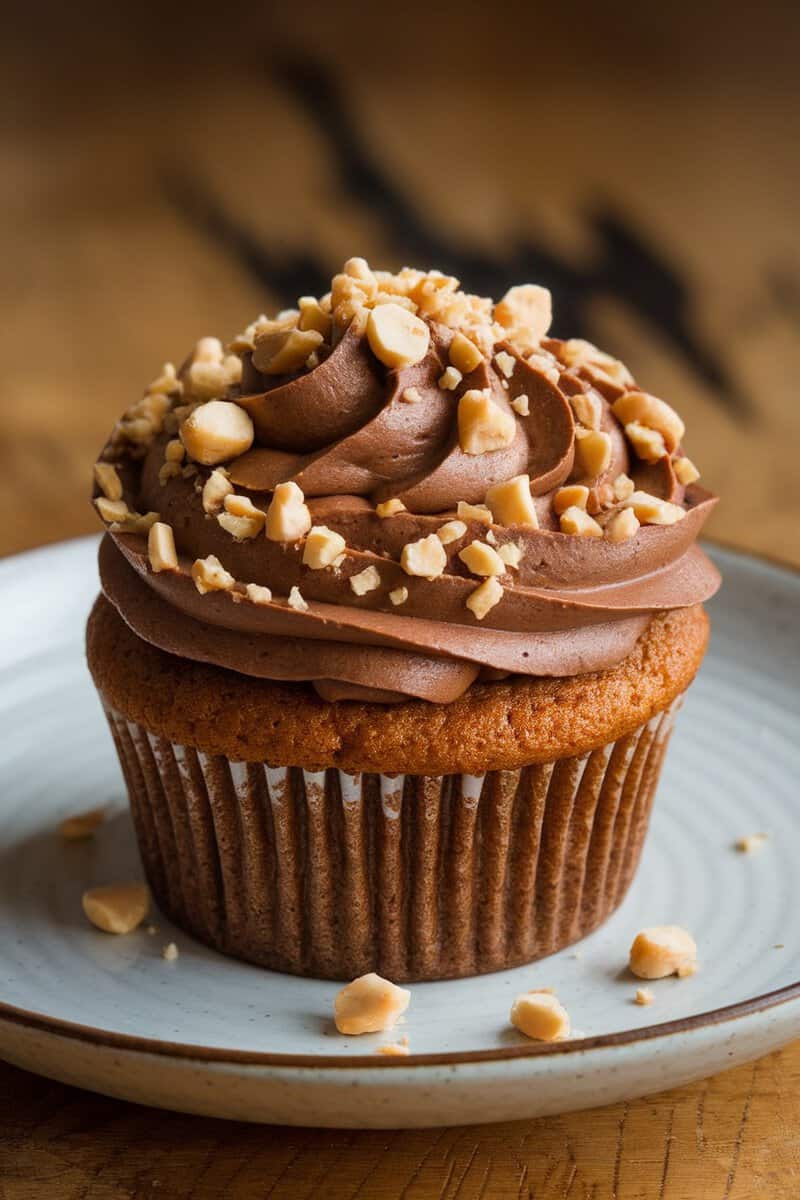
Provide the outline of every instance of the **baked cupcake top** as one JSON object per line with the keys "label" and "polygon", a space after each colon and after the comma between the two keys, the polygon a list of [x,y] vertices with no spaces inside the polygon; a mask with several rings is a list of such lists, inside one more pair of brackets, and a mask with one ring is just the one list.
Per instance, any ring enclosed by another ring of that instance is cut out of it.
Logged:
{"label": "baked cupcake top", "polygon": [[225,348],[217,338],[202,338],[178,371],[169,363],[119,421],[95,467],[95,505],[110,534],[101,554],[102,589],[135,631],[168,652],[264,678],[312,681],[323,698],[389,701],[417,697],[446,704],[476,680],[514,674],[568,676],[613,666],[628,654],[654,613],[704,602],[718,587],[719,575],[695,541],[716,500],[697,484],[698,472],[683,450],[684,424],[672,406],[641,389],[623,364],[585,341],[550,339],[551,305],[548,290],[528,283],[511,289],[499,303],[463,292],[457,280],[432,270],[374,271],[358,258],[347,261],[325,297],[300,297],[297,308],[257,320]]}

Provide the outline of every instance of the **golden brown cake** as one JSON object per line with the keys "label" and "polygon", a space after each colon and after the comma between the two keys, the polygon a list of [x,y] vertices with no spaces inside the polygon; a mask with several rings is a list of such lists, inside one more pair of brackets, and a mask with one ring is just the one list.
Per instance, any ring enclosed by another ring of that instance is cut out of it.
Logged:
{"label": "golden brown cake", "polygon": [[431,271],[375,272],[355,258],[334,278],[330,294],[254,324],[226,348],[204,337],[178,372],[169,364],[117,424],[95,470],[95,504],[109,531],[100,551],[102,589],[88,626],[88,660],[109,719],[128,786],[144,867],[160,905],[177,923],[226,952],[278,969],[339,979],[374,970],[397,979],[439,978],[495,970],[552,952],[594,929],[622,899],[636,868],[673,715],[704,654],[708,623],[700,605],[717,589],[719,576],[695,541],[714,502],[683,450],[684,423],[669,405],[639,388],[625,366],[586,342],[549,338],[550,294],[532,284],[514,288],[498,303],[461,292],[457,281]]}

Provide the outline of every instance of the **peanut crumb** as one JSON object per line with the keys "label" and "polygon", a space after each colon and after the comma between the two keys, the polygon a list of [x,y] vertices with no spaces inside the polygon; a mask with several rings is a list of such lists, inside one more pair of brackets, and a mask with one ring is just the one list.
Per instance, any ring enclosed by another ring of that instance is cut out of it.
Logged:
{"label": "peanut crumb", "polygon": [[478,620],[483,620],[490,610],[498,604],[504,595],[504,588],[494,576],[488,578],[468,596],[465,602],[466,607],[472,612]]}
{"label": "peanut crumb", "polygon": [[585,537],[603,537],[603,528],[588,513],[576,506],[570,506],[560,516],[560,528],[562,533],[570,535]]}
{"label": "peanut crumb", "polygon": [[296,585],[291,587],[287,601],[289,607],[297,611],[308,611],[308,605]]}
{"label": "peanut crumb", "polygon": [[495,576],[504,574],[507,566],[499,555],[489,544],[475,540],[462,549],[458,555],[472,573],[481,576]]}
{"label": "peanut crumb", "polygon": [[277,485],[266,514],[266,536],[269,540],[281,542],[293,542],[298,540],[310,531],[312,522],[309,510],[305,503],[304,494],[296,483],[289,481]]}
{"label": "peanut crumb", "polygon": [[768,839],[768,834],[764,832],[759,832],[747,835],[738,838],[735,843],[735,849],[741,853],[748,854],[754,853],[760,849]]}
{"label": "peanut crumb", "polygon": [[170,942],[163,947],[161,953],[164,960],[172,962],[177,960],[179,956],[179,951],[177,946],[174,942]]}
{"label": "peanut crumb", "polygon": [[692,461],[687,457],[683,456],[675,459],[673,463],[673,468],[677,479],[682,486],[687,486],[697,481],[700,477],[700,473]]}
{"label": "peanut crumb", "polygon": [[611,461],[612,451],[611,437],[606,433],[592,430],[576,428],[575,435],[575,444],[576,456],[585,476],[591,479],[595,479],[608,469]]}
{"label": "peanut crumb", "polygon": [[612,403],[612,410],[622,424],[626,427],[630,424],[661,434],[662,443],[670,453],[677,449],[685,433],[685,425],[676,412],[667,403],[652,395],[641,391],[628,391]]}
{"label": "peanut crumb", "polygon": [[513,356],[506,351],[499,351],[494,358],[494,362],[498,369],[506,379],[510,379],[514,372],[516,361]]}
{"label": "peanut crumb", "polygon": [[491,525],[494,519],[491,510],[485,505],[467,503],[463,501],[459,501],[457,505],[457,513],[459,518],[464,521],[475,521],[487,525]]}
{"label": "peanut crumb", "polygon": [[640,524],[661,525],[671,525],[683,519],[686,514],[684,508],[679,505],[663,500],[648,493],[640,491],[635,491],[623,502],[625,506],[632,508]]}
{"label": "peanut crumb", "polygon": [[265,586],[249,583],[245,589],[245,593],[248,599],[253,603],[259,605],[266,605],[272,603],[272,594],[271,589]]}
{"label": "peanut crumb", "polygon": [[435,533],[443,545],[448,545],[464,536],[467,531],[467,526],[462,520],[451,520],[442,525]]}
{"label": "peanut crumb", "polygon": [[421,395],[417,387],[406,387],[399,398],[406,403],[416,403],[421,401]]}
{"label": "peanut crumb", "polygon": [[407,544],[402,548],[401,557],[401,565],[406,574],[429,579],[435,579],[442,575],[447,563],[447,557],[441,541],[436,534],[432,534]]}
{"label": "peanut crumb", "polygon": [[395,302],[390,302],[371,309],[367,324],[367,339],[373,352],[380,362],[390,368],[399,368],[415,364],[423,358],[428,350],[430,335],[428,325],[421,319]]}
{"label": "peanut crumb", "polygon": [[589,499],[589,488],[584,485],[568,485],[558,489],[553,498],[553,507],[556,514],[560,515],[572,506],[585,510]]}
{"label": "peanut crumb", "polygon": [[651,989],[645,988],[637,988],[636,990],[634,999],[636,1004],[642,1006],[650,1006],[654,1001],[655,997]]}
{"label": "peanut crumb", "polygon": [[625,473],[620,473],[613,482],[612,487],[613,497],[620,502],[629,498],[635,490],[635,485],[633,480]]}
{"label": "peanut crumb", "polygon": [[511,1024],[526,1036],[535,1040],[550,1042],[564,1040],[570,1036],[570,1019],[566,1010],[552,991],[543,989],[518,995],[512,1006],[510,1016]]}
{"label": "peanut crumb", "polygon": [[458,425],[459,443],[463,452],[470,455],[478,455],[505,448],[512,444],[517,434],[517,426],[513,415],[502,408],[494,401],[486,390],[470,389],[461,396],[458,407]]}
{"label": "peanut crumb", "polygon": [[94,477],[97,484],[106,499],[113,502],[121,501],[123,494],[122,484],[116,468],[113,464],[105,462],[97,462],[94,466]]}
{"label": "peanut crumb", "polygon": [[203,595],[211,591],[227,591],[232,589],[235,583],[234,577],[224,569],[218,558],[212,554],[205,558],[195,560],[191,569],[191,576],[199,593]]}
{"label": "peanut crumb", "polygon": [[625,433],[635,452],[639,458],[648,463],[656,463],[667,454],[667,448],[662,434],[656,430],[651,429],[636,421],[632,421],[625,425]]}
{"label": "peanut crumb", "polygon": [[630,949],[629,966],[633,974],[643,979],[659,979],[676,973],[682,977],[693,973],[696,968],[697,947],[693,938],[685,929],[672,925],[645,928],[638,933]]}
{"label": "peanut crumb", "polygon": [[389,592],[389,598],[393,606],[399,606],[403,604],[407,601],[409,595],[408,588],[404,586],[401,586]]}
{"label": "peanut crumb", "polygon": [[462,333],[458,332],[454,336],[450,345],[449,354],[450,361],[456,369],[460,371],[463,376],[475,370],[482,360],[483,356],[479,348]]}
{"label": "peanut crumb", "polygon": [[604,534],[606,539],[613,544],[619,544],[632,538],[639,531],[640,523],[633,509],[625,508],[613,515],[605,526]]}
{"label": "peanut crumb", "polygon": [[399,1042],[386,1044],[378,1047],[374,1053],[392,1057],[401,1056],[408,1056],[410,1052],[409,1049],[409,1041],[406,1034]]}
{"label": "peanut crumb", "polygon": [[529,398],[527,394],[522,393],[510,401],[511,406],[520,416],[529,416],[530,412]]}
{"label": "peanut crumb", "polygon": [[178,567],[178,561],[173,532],[171,526],[159,521],[153,523],[148,532],[148,557],[151,569],[155,573],[166,571],[176,571]]}
{"label": "peanut crumb", "polygon": [[517,570],[519,566],[522,556],[522,550],[520,546],[511,542],[502,544],[498,548],[498,553],[500,557],[510,570]]}
{"label": "peanut crumb", "polygon": [[124,500],[110,500],[103,497],[97,497],[94,501],[96,507],[102,519],[108,523],[115,522],[120,523],[124,522],[130,514],[128,507]]}
{"label": "peanut crumb", "polygon": [[438,380],[439,387],[445,390],[455,390],[461,382],[463,377],[460,371],[453,366],[449,365],[445,370]]}
{"label": "peanut crumb", "polygon": [[180,437],[189,456],[203,465],[212,466],[242,455],[251,448],[254,438],[254,428],[250,415],[232,401],[212,400],[195,408],[180,426]]}
{"label": "peanut crumb", "polygon": [[234,492],[226,471],[219,467],[211,472],[202,489],[202,505],[205,512],[210,515],[218,513],[223,506],[225,498]]}
{"label": "peanut crumb", "polygon": [[346,985],[337,995],[334,1002],[334,1018],[337,1031],[342,1034],[355,1035],[385,1031],[395,1025],[396,1021],[408,1008],[410,1001],[410,992],[373,973],[369,973]]}
{"label": "peanut crumb", "polygon": [[578,393],[570,397],[570,403],[576,419],[586,428],[593,431],[599,431],[602,419],[602,402],[600,397],[595,393],[591,391],[584,393]]}
{"label": "peanut crumb", "polygon": [[539,525],[537,514],[530,488],[530,477],[526,474],[522,474],[491,486],[486,493],[485,502],[493,516],[494,523],[506,526],[516,526],[532,529],[538,529]]}
{"label": "peanut crumb", "polygon": [[379,518],[385,519],[407,510],[405,505],[399,498],[393,498],[376,505],[376,512]]}
{"label": "peanut crumb", "polygon": [[323,569],[331,566],[346,549],[346,543],[343,536],[325,526],[313,526],[307,534],[303,552],[303,564],[313,569]]}

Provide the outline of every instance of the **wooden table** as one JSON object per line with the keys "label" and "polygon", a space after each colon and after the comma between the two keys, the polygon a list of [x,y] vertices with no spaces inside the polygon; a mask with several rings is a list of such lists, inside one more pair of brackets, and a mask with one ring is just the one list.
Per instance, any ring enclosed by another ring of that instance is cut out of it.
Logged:
{"label": "wooden table", "polygon": [[[344,256],[361,252],[379,265],[412,262],[454,270],[471,288],[497,294],[520,277],[548,282],[556,296],[556,332],[581,333],[618,352],[653,390],[673,400],[687,420],[689,451],[724,501],[710,531],[717,537],[800,565],[798,453],[800,442],[800,259],[797,252],[796,60],[798,20],[762,3],[757,23],[727,7],[671,5],[656,18],[611,4],[546,12],[406,5],[377,26],[360,11],[312,2],[277,14],[232,2],[213,22],[197,8],[164,12],[140,5],[109,16],[107,7],[40,5],[20,13],[0,59],[2,246],[5,285],[0,294],[2,554],[96,529],[86,498],[92,460],[111,422],[166,358],[179,359],[199,333],[231,335],[260,310],[314,290]],[[778,1200],[800,1194],[800,1045],[713,1079],[647,1100],[533,1122],[428,1132],[362,1133],[267,1129],[164,1114],[78,1092],[0,1065],[0,1198],[325,1197],[466,1199],[480,1197]]]}

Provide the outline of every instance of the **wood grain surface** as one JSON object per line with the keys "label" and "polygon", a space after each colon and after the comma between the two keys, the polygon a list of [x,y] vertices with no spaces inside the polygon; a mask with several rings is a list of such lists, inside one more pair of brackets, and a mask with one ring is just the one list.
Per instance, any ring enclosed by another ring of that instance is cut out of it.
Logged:
{"label": "wood grain surface", "polygon": [[[547,282],[555,294],[555,332],[587,336],[621,355],[652,390],[672,400],[687,420],[689,451],[723,501],[710,532],[723,540],[800,565],[800,402],[800,300],[797,6],[761,4],[757,15],[716,3],[630,12],[625,4],[540,6],[403,5],[403,10],[314,3],[257,9],[234,0],[221,13],[198,6],[14,5],[0,54],[0,240],[4,286],[0,292],[0,554],[95,530],[86,497],[91,463],[113,420],[166,359],[179,360],[198,334],[232,335],[257,312],[314,290],[345,256],[361,252],[377,265],[420,264],[452,270],[472,289],[497,294],[522,277]],[[750,1065],[656,1098],[532,1122],[437,1131],[363,1133],[268,1129],[159,1113],[75,1091],[0,1065],[0,1199],[5,1200],[298,1197],[578,1200],[779,1200],[800,1195],[800,1044]]]}

